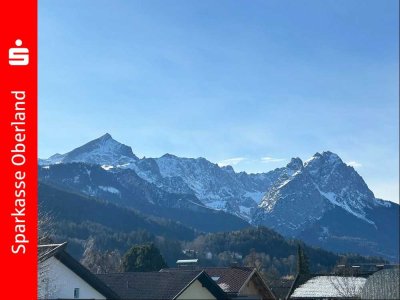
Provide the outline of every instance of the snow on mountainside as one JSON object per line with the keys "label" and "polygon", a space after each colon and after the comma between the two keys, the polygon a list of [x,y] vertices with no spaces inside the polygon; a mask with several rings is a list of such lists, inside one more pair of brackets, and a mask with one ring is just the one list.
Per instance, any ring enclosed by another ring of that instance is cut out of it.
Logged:
{"label": "snow on mountainside", "polygon": [[[333,206],[337,206],[345,210],[356,217],[361,219],[370,224],[374,224],[373,220],[370,220],[367,215],[368,211],[374,207],[379,206],[390,206],[390,202],[384,202],[376,199],[362,178],[351,166],[347,166],[337,155],[328,151],[321,154],[317,153],[303,164],[299,158],[293,159],[287,167],[287,172],[280,177],[266,194],[259,206],[260,208],[257,214],[257,222],[262,224],[264,219],[267,224],[276,222],[276,216],[284,215],[293,210],[293,215],[288,219],[299,218],[295,227],[288,224],[288,233],[294,233],[298,230],[303,229],[301,225],[314,220],[322,216],[325,211]],[[307,209],[307,216],[303,216],[300,212],[304,211],[304,205],[310,205],[312,202],[312,206]],[[270,219],[269,214],[275,216]],[[314,207],[318,207],[317,211]]]}
{"label": "snow on mountainside", "polygon": [[[131,147],[122,144],[115,140],[108,133],[92,141],[65,154],[56,154],[46,160],[39,160],[39,165],[47,165],[63,163],[80,162],[101,165],[104,170],[111,171],[118,169],[132,169],[143,179],[168,192],[183,194],[193,194],[208,207],[219,210],[223,210],[241,217],[251,222],[261,223],[265,213],[276,211],[275,206],[282,206],[284,202],[288,202],[291,196],[296,195],[291,201],[298,201],[299,196],[296,192],[313,197],[308,203],[312,203],[316,205],[307,216],[308,219],[317,219],[325,209],[332,205],[341,207],[355,216],[373,224],[366,215],[365,209],[383,205],[391,205],[384,201],[376,200],[373,194],[362,179],[353,168],[345,165],[337,155],[328,151],[321,154],[317,153],[310,159],[303,164],[300,158],[293,158],[287,166],[266,173],[254,174],[248,174],[244,172],[236,173],[231,166],[220,167],[203,158],[181,158],[170,154],[166,154],[159,158],[147,158],[139,159],[132,151]],[[295,191],[288,195],[285,191],[293,189],[293,185]],[[302,224],[308,220],[297,220]],[[281,220],[276,220],[278,224],[282,224]],[[256,221],[252,219],[256,213]],[[303,186],[298,184],[304,181]],[[298,222],[296,227],[301,228]]]}
{"label": "snow on mountainside", "polygon": [[[158,184],[161,188],[170,189],[175,189],[175,186],[170,184],[175,181],[181,181],[184,188],[191,191],[207,206],[214,209],[223,210],[233,213],[248,220],[251,218],[251,214],[256,208],[268,184],[268,177],[258,179],[265,182],[261,190],[254,187],[246,186],[232,169],[228,168],[222,168],[214,164],[203,158],[194,159],[190,158],[181,158],[168,154],[158,158],[154,159],[158,167],[160,176],[165,179]],[[140,177],[142,172],[139,168],[137,171]]]}
{"label": "snow on mountainside", "polygon": [[257,206],[268,187],[272,184],[276,176],[264,174],[259,174],[235,173],[231,167],[221,167],[203,158],[182,158],[167,154],[159,158],[145,158],[135,162],[129,166],[142,178],[154,184],[161,189],[170,192],[189,194],[193,194],[204,203],[207,207],[218,210],[223,210],[238,216],[250,222],[252,213],[256,210]]}
{"label": "snow on mountainside", "polygon": [[352,167],[347,165],[335,154],[328,151],[321,153],[317,153],[303,164],[299,159],[292,159],[291,163],[286,167],[286,171],[271,187],[263,198],[257,210],[252,217],[253,224],[266,226],[276,230],[286,236],[297,237],[311,244],[335,251],[353,251],[367,255],[383,255],[390,259],[395,259],[399,255],[398,238],[398,230],[399,206],[393,203],[376,199],[362,178]]}
{"label": "snow on mountainside", "polygon": [[39,164],[42,165],[77,162],[85,162],[85,163],[102,165],[106,168],[109,166],[120,166],[134,162],[139,159],[133,153],[131,147],[127,146],[116,141],[112,138],[110,134],[106,133],[106,134],[75,149],[65,154],[56,154],[45,160],[39,160]]}
{"label": "snow on mountainside", "polygon": [[298,158],[293,158],[290,163],[286,166],[285,170],[263,197],[258,209],[253,216],[253,224],[261,224],[270,227],[285,235],[294,236],[301,232],[304,227],[318,219],[329,208],[330,204],[325,201],[310,179],[308,172],[304,169],[302,161]]}
{"label": "snow on mountainside", "polygon": [[253,212],[255,211],[265,192],[279,175],[272,173],[255,174],[235,173],[232,167],[221,167],[203,158],[182,158],[167,154],[159,158],[148,158],[138,159],[132,152],[131,148],[116,141],[109,134],[105,135],[63,155],[57,154],[45,160],[38,160],[41,166],[63,163],[78,162],[101,165],[103,169],[112,172],[118,169],[132,169],[140,177],[167,192],[194,195],[208,207],[213,209],[226,211],[249,221]]}
{"label": "snow on mountainside", "polygon": [[376,206],[386,205],[376,199],[373,193],[368,187],[360,175],[351,166],[347,166],[337,155],[328,151],[321,154],[317,153],[309,160],[305,164],[305,168],[309,173],[313,181],[318,188],[321,194],[333,204],[341,207],[350,213],[368,222],[372,222],[366,218],[366,209],[370,209]]}
{"label": "snow on mountainside", "polygon": [[[231,166],[221,167],[203,158],[183,158],[168,154],[158,158],[146,158],[140,159],[134,155],[131,148],[114,140],[111,135],[107,134],[65,154],[57,154],[45,160],[40,160],[42,178],[48,182],[61,183],[69,188],[73,188],[90,195],[95,192],[96,196],[124,203],[132,204],[132,199],[143,199],[143,206],[146,202],[159,201],[160,205],[171,207],[206,207],[235,215],[255,225],[263,225],[276,230],[286,236],[298,237],[312,244],[324,247],[334,251],[355,251],[360,253],[395,257],[399,250],[395,243],[398,238],[398,205],[390,202],[377,199],[359,174],[352,167],[345,164],[338,155],[328,151],[316,154],[304,163],[300,158],[294,158],[284,167],[258,174],[236,173]],[[85,182],[86,172],[82,164],[96,165],[101,166],[100,178]],[[65,166],[60,173],[54,172],[50,165]],[[68,165],[73,162],[81,163],[80,170]],[[65,177],[67,169],[74,169],[73,173]],[[155,195],[150,197],[149,190]]]}

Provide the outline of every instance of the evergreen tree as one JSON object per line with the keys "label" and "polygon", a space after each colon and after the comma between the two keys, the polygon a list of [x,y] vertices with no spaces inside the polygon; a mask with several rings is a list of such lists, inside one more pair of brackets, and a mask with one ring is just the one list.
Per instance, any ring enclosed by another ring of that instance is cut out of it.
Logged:
{"label": "evergreen tree", "polygon": [[308,258],[305,254],[304,251],[300,245],[301,244],[298,244],[297,251],[297,270],[299,274],[308,274],[310,273],[309,269],[309,265]]}
{"label": "evergreen tree", "polygon": [[146,245],[138,245],[134,246],[127,251],[123,257],[122,262],[122,272],[131,272],[136,271],[141,272],[154,271],[158,271],[163,268],[167,267],[167,266],[158,248],[155,247],[154,244],[150,244]]}

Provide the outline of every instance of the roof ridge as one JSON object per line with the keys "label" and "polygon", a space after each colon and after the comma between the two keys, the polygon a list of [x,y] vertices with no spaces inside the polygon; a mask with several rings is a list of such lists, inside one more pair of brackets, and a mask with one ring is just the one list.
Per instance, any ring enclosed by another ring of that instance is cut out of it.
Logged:
{"label": "roof ridge", "polygon": [[62,242],[64,243],[58,244],[39,245],[38,244],[38,248],[51,247],[56,247],[40,255],[39,256],[38,258],[39,262],[42,262],[53,256],[62,251],[66,248],[67,244],[67,242]]}

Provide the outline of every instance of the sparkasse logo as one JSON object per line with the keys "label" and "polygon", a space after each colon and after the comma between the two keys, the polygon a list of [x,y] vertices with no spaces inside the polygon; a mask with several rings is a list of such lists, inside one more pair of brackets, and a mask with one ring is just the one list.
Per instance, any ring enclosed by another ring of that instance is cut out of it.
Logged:
{"label": "sparkasse logo", "polygon": [[21,39],[17,39],[14,44],[18,47],[16,48],[10,48],[9,51],[9,64],[13,66],[25,66],[29,64],[29,50],[30,49],[21,47],[22,45],[22,41]]}

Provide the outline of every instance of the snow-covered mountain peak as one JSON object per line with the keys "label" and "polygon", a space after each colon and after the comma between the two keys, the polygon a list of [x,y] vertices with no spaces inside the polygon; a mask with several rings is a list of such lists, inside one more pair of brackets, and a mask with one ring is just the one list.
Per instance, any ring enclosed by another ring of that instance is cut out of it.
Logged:
{"label": "snow-covered mountain peak", "polygon": [[112,134],[106,133],[104,135],[98,138],[98,140],[102,140],[104,141],[108,140],[113,139],[111,135]]}
{"label": "snow-covered mountain peak", "polygon": [[252,220],[254,212],[259,208],[256,219],[264,221],[264,214],[272,214],[282,210],[282,219],[286,210],[291,209],[295,221],[295,214],[299,214],[299,222],[306,214],[308,222],[317,219],[328,209],[335,207],[342,208],[351,214],[370,223],[371,218],[367,215],[369,210],[375,207],[387,207],[385,201],[377,201],[362,178],[355,169],[348,166],[342,161],[338,155],[329,151],[319,152],[304,163],[299,157],[292,158],[286,167],[259,174],[236,173],[231,166],[220,167],[204,158],[183,158],[168,153],[158,158],[148,158],[138,159],[133,153],[131,148],[115,140],[110,134],[106,133],[100,137],[85,144],[65,154],[55,154],[48,159],[39,161],[39,165],[46,165],[75,162],[81,162],[89,164],[96,164],[111,172],[117,172],[121,169],[132,169],[141,178],[168,192],[194,195],[205,205],[214,209],[221,209],[239,216],[248,220]]}
{"label": "snow-covered mountain peak", "polygon": [[[263,225],[277,230],[284,235],[295,237],[313,236],[318,242],[322,236],[324,241],[330,237],[340,245],[350,243],[351,247],[361,242],[363,248],[370,241],[362,239],[367,231],[379,229],[379,234],[383,235],[394,226],[386,226],[386,216],[398,206],[376,198],[356,170],[343,162],[337,154],[327,151],[317,153],[310,159],[304,162],[299,158],[292,158],[286,166],[265,173],[251,174],[244,172],[237,172],[230,166],[221,167],[203,158],[183,158],[168,153],[158,158],[137,158],[130,147],[118,142],[108,133],[65,154],[56,154],[45,160],[40,160],[42,178],[50,181],[58,181],[63,185],[74,186],[80,192],[99,197],[112,196],[111,200],[122,199],[124,204],[130,203],[143,196],[146,205],[161,203],[167,207],[180,207],[183,198],[195,204],[196,211],[203,206],[216,210],[222,210],[240,217],[255,225]],[[352,233],[358,228],[362,228],[361,234]],[[65,164],[71,162],[82,162],[79,164]]]}
{"label": "snow-covered mountain peak", "polygon": [[318,152],[314,154],[311,158],[305,161],[304,166],[307,167],[305,166],[313,167],[311,166],[319,167],[322,165],[328,166],[332,166],[338,164],[343,163],[343,162],[340,157],[336,154],[329,151],[325,151],[321,153]]}
{"label": "snow-covered mountain peak", "polygon": [[323,151],[321,155],[322,159],[324,159],[327,163],[334,164],[339,163],[343,163],[343,162],[340,157],[336,154],[329,151]]}
{"label": "snow-covered mountain peak", "polygon": [[306,163],[305,168],[308,172],[313,182],[324,198],[328,199],[331,203],[344,209],[350,213],[368,222],[369,221],[366,217],[366,209],[371,208],[375,203],[375,197],[362,178],[353,168],[346,165],[337,154],[327,151],[321,154],[317,153],[313,158]]}
{"label": "snow-covered mountain peak", "polygon": [[235,172],[232,166],[228,165],[226,166],[222,166],[221,169],[227,171],[228,173],[235,174]]}
{"label": "snow-covered mountain peak", "polygon": [[169,153],[167,153],[163,155],[162,158],[175,159],[178,157],[174,155]]}
{"label": "snow-covered mountain peak", "polygon": [[128,164],[138,160],[137,156],[132,152],[132,148],[113,139],[110,134],[106,133],[100,137],[89,142],[65,154],[56,154],[45,160],[41,160],[41,164],[54,164],[61,163],[82,162],[92,164],[114,166]]}
{"label": "snow-covered mountain peak", "polygon": [[62,159],[63,155],[59,153],[57,153],[49,157],[49,159],[55,159],[53,160]]}
{"label": "snow-covered mountain peak", "polygon": [[[277,205],[284,207],[291,207],[296,200],[304,199],[304,201],[299,201],[298,211],[303,211],[301,207],[305,201],[327,208],[324,205],[341,208],[358,218],[363,220],[370,224],[374,224],[368,216],[370,209],[377,206],[384,206],[386,202],[380,202],[375,199],[374,195],[362,178],[353,168],[346,165],[338,155],[329,151],[326,151],[321,153],[317,153],[302,166],[299,159],[294,159],[287,165],[285,173],[277,180],[269,191],[264,197],[260,205],[268,213],[273,211]],[[315,212],[314,218],[318,218],[324,211]],[[301,169],[293,171],[296,167]]]}
{"label": "snow-covered mountain peak", "polygon": [[297,157],[296,158],[292,158],[290,162],[288,163],[286,167],[291,170],[296,171],[301,170],[303,167],[303,163],[301,159]]}

